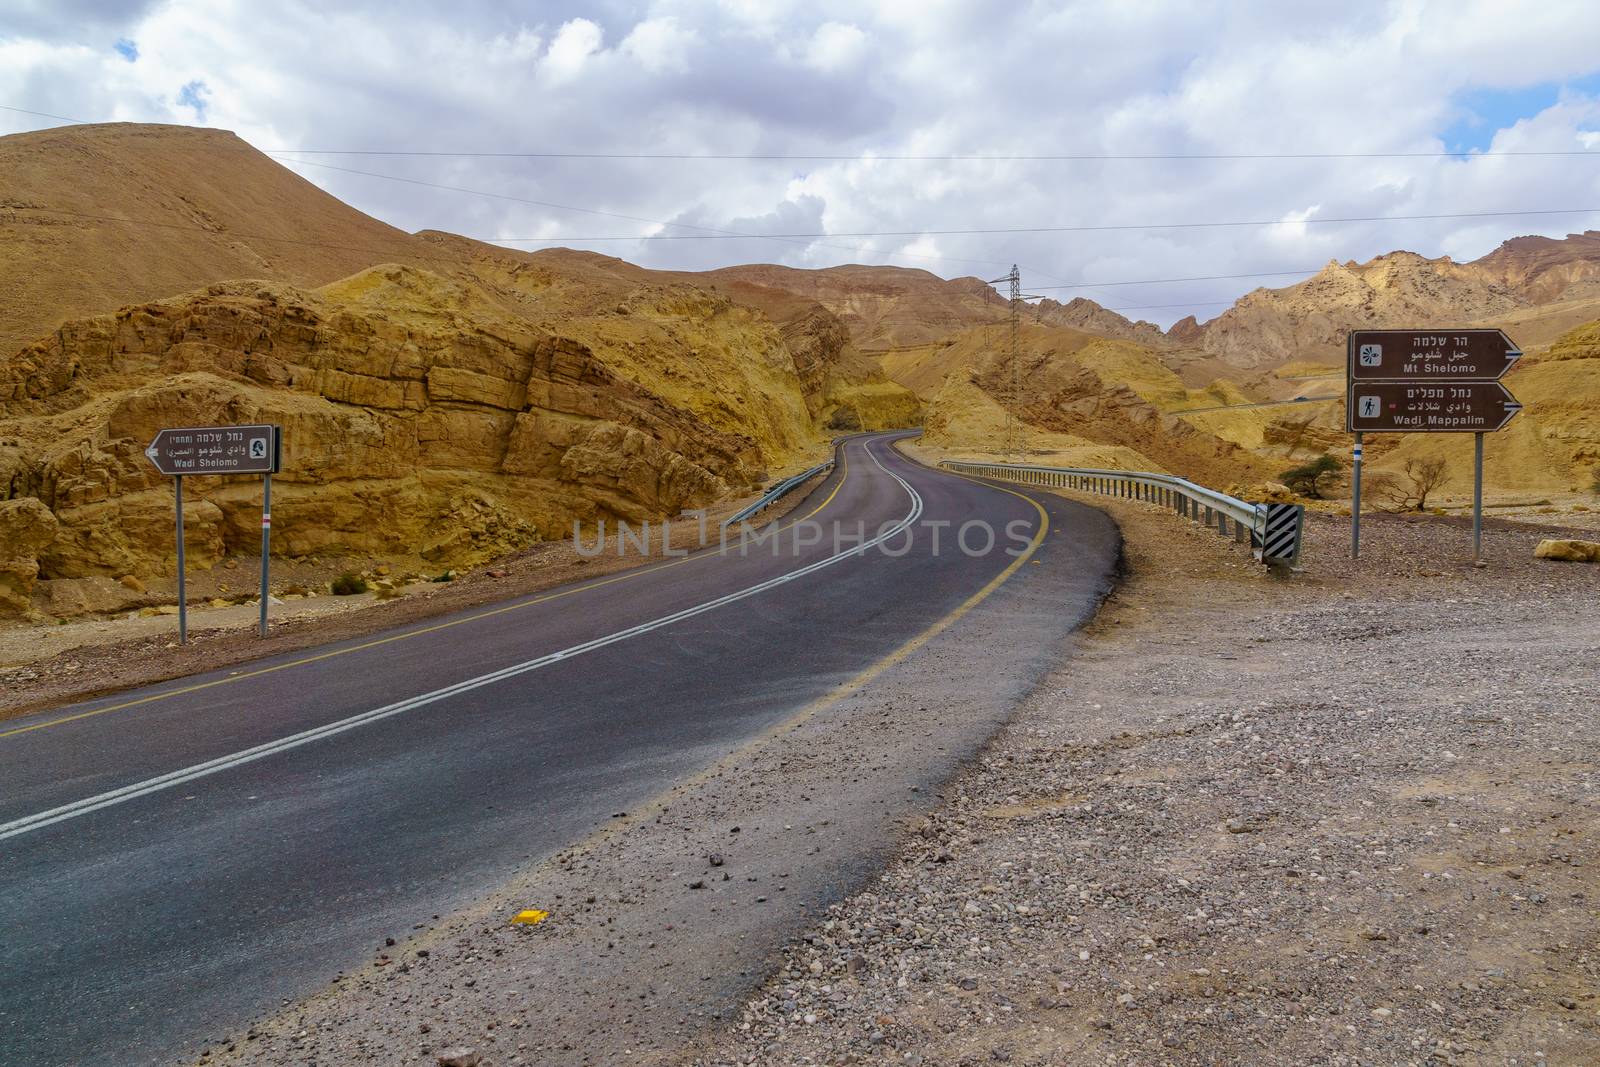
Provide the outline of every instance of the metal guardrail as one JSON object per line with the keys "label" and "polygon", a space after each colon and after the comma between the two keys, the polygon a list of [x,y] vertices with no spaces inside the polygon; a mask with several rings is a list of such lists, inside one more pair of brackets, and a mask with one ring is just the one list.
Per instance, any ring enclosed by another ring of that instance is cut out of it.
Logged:
{"label": "metal guardrail", "polygon": [[763,510],[792,490],[818,474],[830,471],[834,465],[834,459],[829,459],[823,463],[779,482],[766,492],[761,498],[724,520],[720,526],[725,527],[744,521]]}
{"label": "metal guardrail", "polygon": [[1155,473],[1101,469],[1067,468],[943,460],[940,465],[954,471],[1026,484],[1105,494],[1172,507],[1177,514],[1217,530],[1224,537],[1231,532],[1237,541],[1250,544],[1257,558],[1268,564],[1287,565],[1299,558],[1304,507],[1290,504],[1260,504],[1244,501],[1175,476]]}

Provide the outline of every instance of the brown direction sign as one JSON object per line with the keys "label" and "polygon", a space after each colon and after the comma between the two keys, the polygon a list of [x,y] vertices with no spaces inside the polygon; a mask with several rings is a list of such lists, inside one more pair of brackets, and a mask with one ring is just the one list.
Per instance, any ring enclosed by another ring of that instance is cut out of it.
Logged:
{"label": "brown direction sign", "polygon": [[1349,335],[1347,355],[1349,380],[1367,380],[1499,380],[1523,354],[1505,333],[1497,329],[1407,330],[1354,331]]}
{"label": "brown direction sign", "polygon": [[1492,381],[1374,381],[1350,383],[1347,401],[1347,430],[1354,432],[1491,432],[1503,428],[1523,407],[1502,384]]}
{"label": "brown direction sign", "polygon": [[164,475],[266,474],[280,470],[280,429],[272,425],[244,425],[161,429],[144,453]]}

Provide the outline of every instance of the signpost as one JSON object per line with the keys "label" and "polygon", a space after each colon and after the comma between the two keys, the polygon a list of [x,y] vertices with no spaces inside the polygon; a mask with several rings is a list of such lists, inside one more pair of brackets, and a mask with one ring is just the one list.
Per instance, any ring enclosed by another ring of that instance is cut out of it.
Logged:
{"label": "signpost", "polygon": [[1437,331],[1399,330],[1358,331],[1351,336],[1349,375],[1351,380],[1499,380],[1523,354],[1502,331],[1495,329]]}
{"label": "signpost", "polygon": [[1350,384],[1346,419],[1353,432],[1491,432],[1501,429],[1522,407],[1498,381],[1362,381]]}
{"label": "signpost", "polygon": [[194,475],[259,474],[263,476],[260,615],[259,634],[266,637],[268,628],[271,476],[281,469],[281,429],[274,425],[250,425],[162,429],[144,452],[161,473],[175,477],[179,626],[180,643],[187,642],[187,619],[183,503],[183,477]]}
{"label": "signpost", "polygon": [[1498,329],[1357,330],[1348,334],[1346,428],[1354,434],[1352,500],[1352,559],[1360,556],[1360,499],[1364,434],[1368,432],[1474,432],[1474,562],[1481,557],[1481,522],[1483,433],[1501,430],[1523,407],[1499,381],[1523,354],[1505,333]]}

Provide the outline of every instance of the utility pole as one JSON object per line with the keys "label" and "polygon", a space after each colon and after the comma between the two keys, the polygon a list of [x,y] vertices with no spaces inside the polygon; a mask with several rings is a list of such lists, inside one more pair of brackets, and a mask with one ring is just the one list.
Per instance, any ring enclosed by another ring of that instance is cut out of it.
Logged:
{"label": "utility pole", "polygon": [[1004,449],[1009,458],[1015,459],[1022,450],[1025,431],[1022,422],[1015,410],[1020,401],[1019,336],[1019,321],[1021,302],[1020,269],[1014,264],[1007,276],[991,280],[989,284],[1008,283],[1010,304],[1010,336],[1009,395],[1005,404]]}
{"label": "utility pole", "polygon": [[1019,362],[1019,321],[1021,302],[1020,276],[1018,266],[1014,264],[1008,276],[1009,281],[1011,344],[1010,365],[1011,391],[1010,406],[1013,413],[1013,422],[1017,437],[1015,448],[1019,461],[1025,432],[1020,414],[1015,414],[1021,396]]}

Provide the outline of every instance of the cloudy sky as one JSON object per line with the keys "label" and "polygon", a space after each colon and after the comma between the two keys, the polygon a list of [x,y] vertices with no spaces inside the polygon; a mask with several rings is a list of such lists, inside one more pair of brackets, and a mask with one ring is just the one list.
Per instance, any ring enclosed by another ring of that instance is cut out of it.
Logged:
{"label": "cloudy sky", "polygon": [[[1191,0],[1013,4],[921,0],[674,0],[588,3],[373,2],[261,4],[247,0],[0,0],[0,105],[83,120],[185,123],[229,128],[354,206],[405,229],[439,228],[534,249],[545,241],[587,247],[653,266],[696,268],[759,260],[813,267],[843,262],[891,263],[990,279],[1019,262],[1027,288],[1063,299],[1079,294],[1164,324],[1191,313],[1204,320],[1250,287],[1289,284],[1297,275],[1174,282],[1156,280],[1300,270],[1398,248],[1471,259],[1512,235],[1600,228],[1600,205],[1600,15],[1592,1],[1291,4]],[[0,109],[0,134],[61,123]],[[1557,210],[1564,215],[1402,220],[1398,216]]]}

